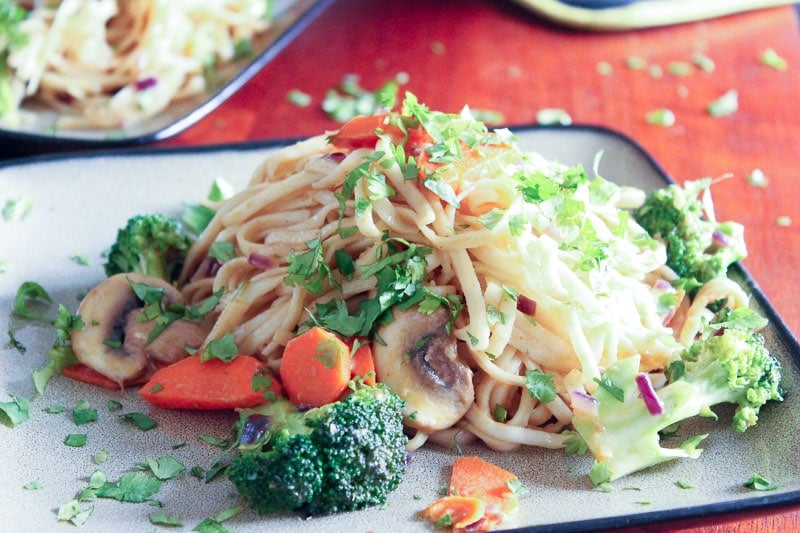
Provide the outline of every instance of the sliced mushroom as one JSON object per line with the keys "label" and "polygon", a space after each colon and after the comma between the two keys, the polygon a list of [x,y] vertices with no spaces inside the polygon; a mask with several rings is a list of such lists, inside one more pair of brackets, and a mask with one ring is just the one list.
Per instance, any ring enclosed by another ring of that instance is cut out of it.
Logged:
{"label": "sliced mushroom", "polygon": [[394,313],[394,320],[378,330],[377,334],[383,342],[374,344],[375,369],[378,381],[385,383],[406,402],[404,414],[406,424],[424,431],[434,431],[450,427],[464,415],[474,401],[474,392],[471,369],[457,358],[457,340],[445,330],[450,314],[443,308],[430,315],[411,310]]}
{"label": "sliced mushroom", "polygon": [[[136,342],[136,336],[126,336],[126,329],[131,327],[132,322],[138,322],[138,316],[143,306],[131,288],[128,280],[163,289],[164,297],[169,303],[182,301],[180,292],[166,281],[136,273],[121,273],[108,278],[96,286],[84,297],[77,311],[85,324],[83,328],[72,333],[71,340],[72,348],[79,362],[122,385],[141,376],[147,368],[150,355],[144,348],[144,343]],[[178,347],[183,348],[182,342]]]}
{"label": "sliced mushroom", "polygon": [[171,364],[187,356],[186,347],[199,348],[205,340],[209,329],[204,324],[182,320],[175,321],[148,344],[147,340],[155,326],[154,321],[140,321],[138,311],[129,313],[126,318],[124,348],[128,352],[144,352],[149,361],[156,361],[166,364]]}

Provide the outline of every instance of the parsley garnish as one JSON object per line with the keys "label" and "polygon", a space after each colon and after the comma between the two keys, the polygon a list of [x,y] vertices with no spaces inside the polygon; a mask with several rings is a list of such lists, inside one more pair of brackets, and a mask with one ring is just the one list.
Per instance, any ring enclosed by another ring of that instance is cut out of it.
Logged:
{"label": "parsley garnish", "polygon": [[607,392],[613,397],[620,402],[624,402],[624,390],[618,386],[609,378],[605,376],[599,379],[594,377],[594,381],[603,389]]}
{"label": "parsley garnish", "polygon": [[527,370],[525,374],[527,382],[526,386],[528,391],[532,397],[544,403],[548,403],[554,401],[556,396],[556,392],[553,373],[545,373],[537,369]]}

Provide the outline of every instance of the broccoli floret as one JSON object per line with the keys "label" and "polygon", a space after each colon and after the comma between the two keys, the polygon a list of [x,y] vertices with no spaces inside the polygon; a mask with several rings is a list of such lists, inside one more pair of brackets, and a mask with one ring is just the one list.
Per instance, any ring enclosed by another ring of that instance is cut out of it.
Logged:
{"label": "broccoli floret", "polygon": [[242,410],[239,452],[232,460],[226,474],[250,506],[259,513],[298,512],[309,515],[320,515],[356,510],[385,503],[388,495],[399,486],[405,471],[407,437],[403,434],[402,419],[403,401],[381,384],[374,386],[360,385],[343,400],[303,412],[296,411],[286,400],[280,400],[252,409]]}
{"label": "broccoli floret", "polygon": [[576,412],[573,425],[595,457],[594,483],[612,480],[662,462],[681,457],[697,458],[701,451],[697,446],[705,435],[688,439],[678,448],[661,448],[659,432],[677,423],[695,416],[717,417],[710,408],[723,402],[737,405],[732,424],[735,430],[742,432],[756,423],[760,408],[769,401],[783,401],[780,364],[765,347],[763,336],[752,327],[758,314],[748,309],[740,309],[732,313],[727,307],[718,313],[701,338],[688,348],[672,366],[674,378],[668,384],[655,392],[664,411],[653,414],[644,401],[636,380],[639,370],[639,356],[623,359],[608,368],[593,395],[596,411],[587,408]]}
{"label": "broccoli floret", "polygon": [[127,225],[119,230],[116,241],[109,250],[105,270],[107,277],[119,273],[136,272],[160,278],[172,282],[178,277],[188,250],[193,241],[178,220],[157,213],[145,215],[137,215],[128,220]]}
{"label": "broccoli floret", "polygon": [[693,281],[698,285],[725,274],[729,265],[745,258],[747,254],[742,225],[734,222],[718,222],[707,216],[710,209],[710,197],[706,198],[707,205],[700,200],[700,195],[708,195],[711,180],[687,181],[683,187],[673,184],[650,193],[643,204],[633,212],[634,219],[647,231],[650,236],[663,242],[666,246],[667,264],[681,278]]}

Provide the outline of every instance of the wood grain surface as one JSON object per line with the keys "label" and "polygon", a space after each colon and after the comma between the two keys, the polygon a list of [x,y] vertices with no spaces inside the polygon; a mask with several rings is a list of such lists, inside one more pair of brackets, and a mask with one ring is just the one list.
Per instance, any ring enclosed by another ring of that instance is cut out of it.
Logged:
{"label": "wood grain surface", "polygon": [[[600,125],[624,134],[642,146],[678,181],[703,177],[728,177],[713,186],[718,219],[735,219],[745,224],[749,255],[744,263],[792,332],[800,332],[800,311],[796,274],[800,259],[800,211],[797,181],[800,176],[800,36],[796,7],[788,6],[667,27],[621,33],[589,33],[550,25],[512,2],[483,0],[412,1],[340,0],[333,3],[235,96],[192,128],[161,144],[165,146],[201,145],[252,140],[302,137],[338,127],[320,108],[325,94],[347,75],[357,74],[363,87],[372,90],[397,77],[431,108],[454,112],[469,104],[473,109],[500,113],[506,126],[534,124],[541,109],[563,108],[576,124]],[[648,527],[647,531],[714,532],[800,532],[800,503],[791,507]],[[738,110],[729,116],[713,117],[707,111],[708,104],[733,88],[738,94]],[[649,111],[663,108],[673,111],[676,123],[667,127],[647,123]],[[783,71],[763,64],[759,57],[769,47],[786,60],[788,67]],[[294,89],[311,96],[311,104],[304,107],[291,103],[287,96]],[[769,179],[766,188],[749,184],[746,178],[757,168]],[[713,61],[713,71],[706,71],[691,63],[698,53]],[[644,61],[645,68],[630,66],[632,56]],[[675,72],[686,63],[693,65],[689,72]]]}

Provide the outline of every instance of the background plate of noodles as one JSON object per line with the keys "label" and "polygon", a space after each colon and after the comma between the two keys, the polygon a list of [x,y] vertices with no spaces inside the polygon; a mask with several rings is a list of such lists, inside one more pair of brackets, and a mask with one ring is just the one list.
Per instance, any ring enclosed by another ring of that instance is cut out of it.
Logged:
{"label": "background plate of noodles", "polygon": [[[30,35],[22,39],[25,44],[9,52],[8,67],[15,75],[13,94],[20,107],[0,116],[0,142],[3,146],[2,155],[11,156],[39,152],[53,147],[114,146],[149,142],[173,136],[201,119],[234,93],[285,47],[328,3],[324,0],[238,0],[234,2],[178,3],[151,1],[117,3],[112,0],[92,4],[98,7],[92,12],[74,2],[61,2],[61,11],[51,10],[36,17],[32,10],[21,27]],[[65,21],[84,18],[84,33],[95,32],[82,38],[96,43],[77,41]],[[56,42],[57,50],[46,51],[52,42]]]}

